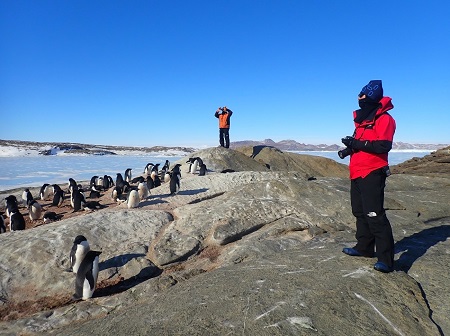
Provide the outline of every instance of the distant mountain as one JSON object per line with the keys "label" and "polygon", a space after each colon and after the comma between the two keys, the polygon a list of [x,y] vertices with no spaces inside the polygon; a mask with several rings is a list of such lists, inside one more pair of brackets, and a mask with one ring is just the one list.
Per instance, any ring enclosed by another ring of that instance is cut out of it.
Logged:
{"label": "distant mountain", "polygon": [[16,140],[0,140],[0,153],[4,152],[12,154],[1,155],[2,156],[42,155],[75,154],[104,155],[114,155],[118,154],[122,155],[133,154],[153,153],[163,154],[169,156],[173,155],[177,156],[195,152],[196,148],[182,147],[168,147],[162,146],[142,147],[120,146],[98,145],[60,142],[36,142]]}
{"label": "distant mountain", "polygon": [[[343,148],[343,145],[338,145],[334,144],[330,145],[322,144],[316,145],[300,143],[294,140],[284,140],[276,142],[271,139],[264,139],[266,140],[258,141],[248,140],[232,142],[230,144],[230,148],[235,148],[245,146],[256,146],[261,145],[270,146],[286,151],[336,151]],[[449,145],[447,144],[410,144],[402,142],[394,142],[392,150],[435,150],[443,148]]]}

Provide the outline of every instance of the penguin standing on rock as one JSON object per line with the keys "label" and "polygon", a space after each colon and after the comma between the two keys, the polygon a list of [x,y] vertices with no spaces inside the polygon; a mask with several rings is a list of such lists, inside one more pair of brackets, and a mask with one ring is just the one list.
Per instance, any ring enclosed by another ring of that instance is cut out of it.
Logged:
{"label": "penguin standing on rock", "polygon": [[60,207],[62,204],[64,200],[64,192],[57,184],[53,184],[54,195],[53,196],[52,205],[55,206]]}
{"label": "penguin standing on rock", "polygon": [[50,191],[50,185],[46,183],[45,185],[44,183],[40,189],[39,196],[41,200],[45,200],[49,197]]}
{"label": "penguin standing on rock", "polygon": [[140,200],[143,200],[149,197],[149,190],[146,183],[143,181],[138,184],[138,192]]}
{"label": "penguin standing on rock", "polygon": [[99,251],[91,251],[93,250],[87,252],[80,265],[76,274],[75,288],[75,292],[72,298],[73,301],[86,300],[92,297],[95,290],[98,277],[99,269],[99,255],[102,253]]}
{"label": "penguin standing on rock", "polygon": [[12,213],[18,212],[18,203],[17,198],[13,195],[9,195],[9,196],[5,198],[6,212],[7,217],[11,218]]}
{"label": "penguin standing on rock", "polygon": [[34,199],[31,193],[28,188],[24,190],[22,194],[22,200],[25,206],[28,206],[30,202]]}
{"label": "penguin standing on rock", "polygon": [[133,189],[129,192],[127,200],[127,206],[129,209],[132,208],[136,208],[139,204],[140,200],[138,191]]}
{"label": "penguin standing on rock", "polygon": [[73,242],[69,257],[70,265],[70,271],[76,274],[82,261],[86,255],[90,250],[90,247],[88,242],[85,236],[81,235],[77,235]]}
{"label": "penguin standing on rock", "polygon": [[42,212],[42,208],[40,204],[35,200],[32,200],[28,205],[29,216],[31,220],[36,220],[40,219]]}
{"label": "penguin standing on rock", "polygon": [[172,172],[171,174],[170,183],[170,194],[173,195],[178,193],[180,188],[180,175],[181,174]]}
{"label": "penguin standing on rock", "polygon": [[148,163],[144,169],[144,174],[146,175],[150,175],[153,167],[155,165],[152,163]]}
{"label": "penguin standing on rock", "polygon": [[132,181],[132,170],[133,169],[129,168],[127,169],[126,170],[124,175],[125,177],[125,181],[129,183]]}
{"label": "penguin standing on rock", "polygon": [[17,210],[17,211],[11,213],[10,220],[10,231],[14,231],[25,230],[25,220],[22,214]]}
{"label": "penguin standing on rock", "polygon": [[201,166],[200,165],[199,176],[205,176],[207,171],[206,165],[203,162]]}

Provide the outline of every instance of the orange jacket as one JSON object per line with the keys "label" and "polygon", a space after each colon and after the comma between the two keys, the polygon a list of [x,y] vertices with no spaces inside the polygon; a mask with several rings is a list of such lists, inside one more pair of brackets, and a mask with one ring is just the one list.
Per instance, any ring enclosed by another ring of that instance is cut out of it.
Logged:
{"label": "orange jacket", "polygon": [[217,111],[215,114],[215,117],[219,119],[219,128],[230,128],[230,118],[233,112],[231,110],[227,109],[227,112],[222,112],[220,115]]}

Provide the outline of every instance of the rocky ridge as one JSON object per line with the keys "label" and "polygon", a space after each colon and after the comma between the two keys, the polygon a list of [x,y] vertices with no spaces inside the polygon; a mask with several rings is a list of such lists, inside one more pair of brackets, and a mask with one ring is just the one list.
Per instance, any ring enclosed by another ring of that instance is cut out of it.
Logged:
{"label": "rocky ridge", "polygon": [[[396,271],[385,275],[373,270],[374,259],[349,257],[341,253],[342,247],[353,244],[355,229],[349,202],[348,167],[332,160],[283,152],[274,148],[257,146],[232,150],[213,148],[193,153],[178,162],[182,165],[181,192],[170,197],[167,184],[152,190],[151,196],[133,210],[117,206],[23,231],[1,234],[2,248],[0,326],[2,334],[104,335],[110,333],[188,335],[232,334],[259,335],[339,335],[374,334],[397,335],[449,335],[450,294],[448,273],[450,225],[450,176],[445,174],[436,177],[396,174],[388,178],[385,205],[393,227],[396,244]],[[93,299],[71,304],[75,275],[66,272],[71,241],[77,234],[85,234],[93,248],[102,250],[99,286]],[[208,167],[208,175],[200,176],[187,173],[187,157],[200,156]],[[222,169],[233,169],[234,173],[219,174]]]}
{"label": "rocky ridge", "polygon": [[115,155],[119,152],[127,152],[125,151],[148,153],[161,152],[176,151],[186,153],[191,153],[195,151],[195,148],[177,146],[173,147],[158,146],[146,147],[119,146],[99,145],[85,144],[61,142],[36,142],[13,140],[0,140],[0,146],[10,146],[22,149],[37,150],[42,155],[54,155],[55,152],[60,151],[64,152],[66,154],[79,154],[102,155]]}

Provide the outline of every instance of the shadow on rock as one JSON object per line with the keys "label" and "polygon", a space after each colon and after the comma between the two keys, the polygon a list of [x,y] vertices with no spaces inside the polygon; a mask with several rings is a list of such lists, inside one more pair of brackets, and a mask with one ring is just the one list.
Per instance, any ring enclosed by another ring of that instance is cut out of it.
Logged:
{"label": "shadow on rock", "polygon": [[144,268],[136,275],[124,280],[122,277],[117,283],[108,286],[101,287],[99,285],[94,294],[94,297],[103,297],[115,294],[119,294],[151,278],[159,276],[162,272],[162,270],[154,266],[150,266]]}
{"label": "shadow on rock", "polygon": [[99,271],[102,271],[109,268],[114,267],[121,267],[128,263],[131,260],[140,257],[145,257],[145,254],[141,254],[135,253],[133,254],[126,254],[114,257],[99,263]]}
{"label": "shadow on rock", "polygon": [[450,225],[443,225],[434,227],[423,230],[408,237],[406,237],[399,241],[395,245],[395,253],[404,252],[396,262],[395,270],[403,271],[407,273],[410,269],[415,261],[426,253],[429,248],[440,242],[444,242],[450,235]]}

